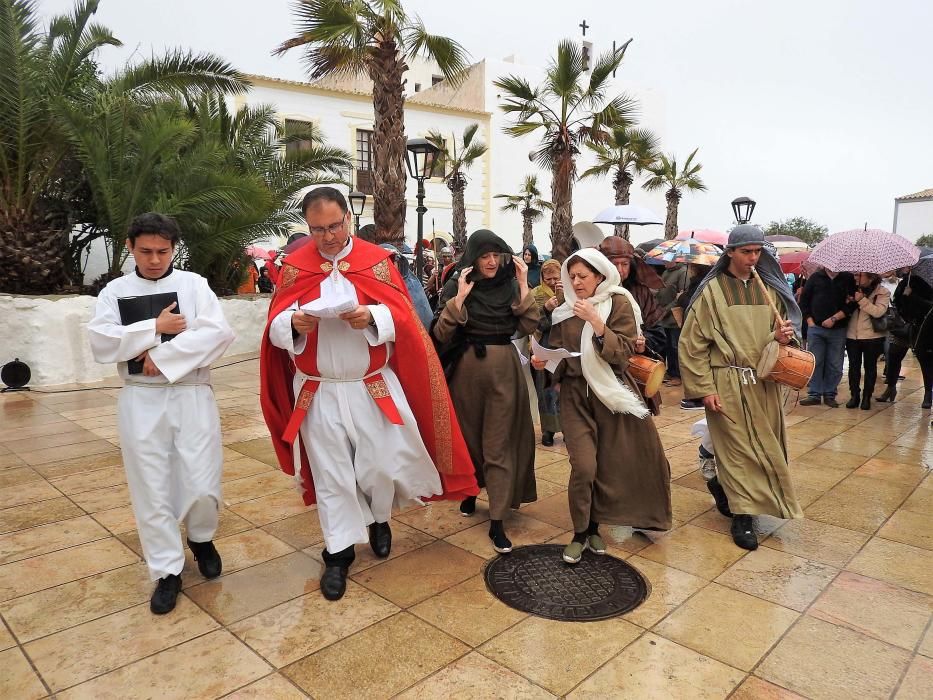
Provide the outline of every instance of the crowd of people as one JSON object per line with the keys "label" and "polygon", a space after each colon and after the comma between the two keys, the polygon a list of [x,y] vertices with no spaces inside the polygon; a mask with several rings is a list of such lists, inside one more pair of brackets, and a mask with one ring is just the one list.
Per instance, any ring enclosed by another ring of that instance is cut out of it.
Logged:
{"label": "crowd of people", "polygon": [[[445,247],[418,278],[406,250],[351,235],[347,201],[338,190],[324,186],[307,193],[301,207],[310,234],[264,276],[276,285],[260,350],[260,401],[281,469],[292,476],[307,505],[316,504],[324,539],[321,593],[330,600],[342,598],[357,544],[367,544],[383,559],[392,553],[392,511],[433,500],[454,500],[464,518],[488,507],[490,547],[503,556],[513,551],[507,532],[509,513],[537,499],[534,465],[536,441],[531,395],[537,397],[541,443],[549,447],[561,433],[569,458],[568,508],[574,531],[561,556],[569,566],[606,551],[601,525],[662,532],[672,527],[670,467],[654,421],[661,400],[634,368],[639,355],[664,363],[666,383],[683,388],[681,408],[706,410],[692,430],[700,439],[699,468],[737,546],[756,549],[755,515],[802,518],[788,464],[784,410],[788,388],[756,376],[766,348],[808,344],[817,361],[804,405],[835,406],[845,352],[849,358],[850,408],[869,409],[880,355],[885,357],[885,389],[878,401],[895,401],[900,368],[908,348],[914,348],[924,377],[924,407],[929,407],[933,380],[933,331],[922,324],[933,306],[933,262],[925,275],[903,270],[885,277],[818,270],[793,291],[757,226],[737,225],[716,265],[668,264],[659,275],[626,239],[610,235],[598,247],[578,249],[564,260],[542,259],[532,244],[516,255],[506,241],[489,230],[474,231],[461,254]],[[188,543],[205,578],[220,576],[223,561],[213,543],[220,508],[221,434],[208,368],[234,339],[217,300],[202,277],[171,267],[179,232],[172,218],[152,213],[136,217],[126,245],[137,261],[135,273],[111,282],[101,293],[88,333],[98,362],[117,362],[126,386],[120,399],[118,421],[127,478],[146,563],[156,587],[149,607],[159,615],[175,608],[185,558],[178,523],[185,521]],[[153,317],[129,323],[123,318],[123,297],[152,297]]]}

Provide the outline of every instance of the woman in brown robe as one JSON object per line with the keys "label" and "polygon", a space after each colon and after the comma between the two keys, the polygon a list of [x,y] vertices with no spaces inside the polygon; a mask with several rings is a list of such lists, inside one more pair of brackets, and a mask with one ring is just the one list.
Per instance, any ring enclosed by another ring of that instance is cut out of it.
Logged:
{"label": "woman in brown robe", "polygon": [[[440,345],[440,357],[445,369],[454,406],[475,467],[478,484],[486,487],[491,521],[489,535],[497,553],[510,553],[512,546],[505,533],[503,521],[509,509],[537,499],[534,472],[535,437],[528,394],[518,354],[511,341],[513,336],[524,337],[534,332],[538,324],[539,312],[527,283],[527,266],[521,258],[513,256],[508,244],[489,230],[478,230],[469,237],[457,274],[443,288],[432,333]],[[475,513],[475,497],[469,497],[460,504],[460,511],[465,517]]]}
{"label": "woman in brown robe", "polygon": [[[670,469],[656,428],[634,380],[626,370],[639,333],[640,313],[629,292],[619,286],[620,278],[615,266],[597,250],[585,249],[573,254],[563,265],[562,272],[566,303],[554,311],[550,340],[553,345],[582,355],[563,360],[556,372],[561,394],[560,418],[572,468],[568,491],[569,503],[575,534],[563,553],[564,562],[579,563],[585,549],[603,555],[607,549],[599,533],[599,524],[626,525],[640,529],[665,530],[671,528]],[[545,366],[537,357],[531,359],[536,368]]]}

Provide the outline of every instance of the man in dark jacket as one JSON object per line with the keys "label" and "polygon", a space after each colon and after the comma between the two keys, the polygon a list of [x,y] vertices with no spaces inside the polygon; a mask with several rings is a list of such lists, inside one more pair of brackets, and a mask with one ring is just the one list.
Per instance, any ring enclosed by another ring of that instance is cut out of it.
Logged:
{"label": "man in dark jacket", "polygon": [[800,298],[800,306],[807,329],[808,349],[815,355],[815,368],[808,387],[808,397],[800,401],[800,405],[805,406],[824,404],[832,408],[839,406],[836,400],[837,389],[843,375],[847,320],[854,309],[853,296],[857,287],[853,275],[846,272],[836,273],[823,268],[811,275],[805,285]]}

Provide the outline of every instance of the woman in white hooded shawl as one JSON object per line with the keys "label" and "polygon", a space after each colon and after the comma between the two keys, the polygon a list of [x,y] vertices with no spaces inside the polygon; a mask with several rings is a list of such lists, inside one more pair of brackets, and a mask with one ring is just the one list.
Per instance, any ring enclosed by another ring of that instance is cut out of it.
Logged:
{"label": "woman in white hooded shawl", "polygon": [[[572,467],[568,491],[569,503],[575,534],[562,556],[570,564],[578,563],[586,549],[602,555],[607,549],[598,531],[599,524],[624,525],[647,530],[666,530],[671,528],[670,469],[660,438],[640,391],[627,370],[641,326],[640,308],[627,290],[621,286],[617,268],[596,249],[582,249],[564,261],[561,272],[566,302],[554,311],[550,341],[553,346],[582,354],[562,360],[554,375],[560,386],[561,405],[560,417]],[[537,369],[546,365],[536,357],[531,359]]]}

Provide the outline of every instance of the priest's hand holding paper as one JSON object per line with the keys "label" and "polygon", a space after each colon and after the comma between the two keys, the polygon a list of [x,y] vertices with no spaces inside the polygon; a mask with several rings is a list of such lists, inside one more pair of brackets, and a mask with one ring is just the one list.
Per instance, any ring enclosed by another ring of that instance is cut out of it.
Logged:
{"label": "priest's hand holding paper", "polygon": [[373,315],[367,306],[360,305],[352,311],[340,314],[339,318],[347,322],[353,329],[362,330],[374,322]]}
{"label": "priest's hand holding paper", "polygon": [[177,302],[173,302],[160,313],[156,320],[155,330],[157,334],[172,335],[176,335],[186,330],[187,326],[185,316],[179,313],[173,313],[173,309],[177,308]]}
{"label": "priest's hand holding paper", "polygon": [[301,335],[305,335],[313,331],[316,327],[319,321],[317,317],[299,310],[292,315],[291,324],[295,331]]}

